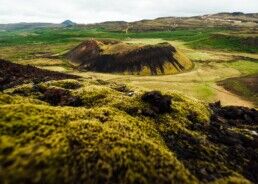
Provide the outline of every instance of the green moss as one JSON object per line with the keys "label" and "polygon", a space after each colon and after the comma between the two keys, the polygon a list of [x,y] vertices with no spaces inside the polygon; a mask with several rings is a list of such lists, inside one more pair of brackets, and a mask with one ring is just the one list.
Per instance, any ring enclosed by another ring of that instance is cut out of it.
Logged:
{"label": "green moss", "polygon": [[232,176],[225,178],[220,179],[215,182],[212,183],[216,184],[250,184],[252,183],[241,176],[237,175],[236,176]]}
{"label": "green moss", "polygon": [[19,95],[13,95],[0,93],[0,105],[11,104],[24,104],[28,103],[37,104],[45,104],[45,103],[39,100],[31,98],[32,97],[26,98],[25,98]]}
{"label": "green moss", "polygon": [[[44,105],[22,104],[16,104],[14,105],[5,105],[0,108],[1,135],[1,162],[5,168],[1,177],[7,181],[11,181],[15,182],[32,180],[34,182],[44,181],[54,183],[59,181],[66,182],[92,182],[93,177],[96,182],[116,182],[123,181],[127,183],[132,183],[138,180],[148,183],[152,181],[174,181],[186,183],[195,180],[179,161],[175,158],[173,154],[167,150],[160,137],[157,131],[151,124],[146,126],[136,119],[124,113],[111,108],[98,108],[94,109],[54,107]],[[106,122],[102,123],[103,117],[106,117]],[[115,174],[120,172],[120,178]],[[174,172],[167,172],[172,168]]]}
{"label": "green moss", "polygon": [[[109,122],[102,125],[98,122],[74,122],[70,124],[72,127],[69,132],[70,139],[78,144],[77,152],[78,152],[77,164],[89,163],[87,168],[85,168],[84,174],[89,170],[93,171],[85,178],[96,177],[96,182],[103,182],[118,183],[122,181],[126,183],[133,183],[137,181],[141,181],[144,183],[148,183],[152,181],[166,182],[171,181],[187,183],[191,181],[194,182],[195,180],[170,152],[163,147],[157,132],[153,132],[152,135],[157,135],[154,137],[150,137],[143,131],[155,131],[155,129],[145,130],[141,131],[137,125],[136,121],[128,117],[129,121],[125,120],[126,115],[117,115],[121,122],[113,121]],[[174,173],[166,172],[170,169],[174,169]],[[84,146],[90,146],[90,150],[86,150]],[[92,162],[91,159],[97,159],[97,162]],[[94,152],[94,158],[90,156]],[[159,163],[159,167],[157,167],[156,163]],[[119,176],[115,175],[119,172]]]}
{"label": "green moss", "polygon": [[[208,139],[208,135],[201,129],[192,129],[193,126],[198,125],[204,127],[209,125],[210,113],[206,105],[199,101],[184,96],[175,92],[169,92],[165,93],[172,96],[172,113],[161,114],[154,118],[143,116],[141,110],[149,105],[141,101],[142,90],[134,89],[134,96],[127,96],[126,92],[120,92],[111,88],[112,84],[100,85],[91,79],[87,81],[71,81],[81,85],[79,89],[70,89],[71,93],[82,98],[84,106],[80,107],[53,107],[39,100],[30,90],[31,86],[24,87],[27,91],[27,96],[14,95],[11,90],[6,94],[1,92],[0,97],[0,160],[1,166],[0,179],[2,183],[94,183],[190,183],[211,182],[220,183],[249,182],[242,174],[242,170],[233,169],[223,153],[225,147],[215,144]],[[55,86],[64,87],[67,81],[56,81],[39,84],[47,88]],[[203,172],[210,172],[213,178],[209,179],[199,174]],[[241,130],[231,130],[241,134]]]}
{"label": "green moss", "polygon": [[66,89],[76,89],[81,87],[82,85],[79,81],[71,79],[67,79],[67,80],[56,81],[52,81],[45,83],[45,86],[50,87],[50,86],[59,87]]}

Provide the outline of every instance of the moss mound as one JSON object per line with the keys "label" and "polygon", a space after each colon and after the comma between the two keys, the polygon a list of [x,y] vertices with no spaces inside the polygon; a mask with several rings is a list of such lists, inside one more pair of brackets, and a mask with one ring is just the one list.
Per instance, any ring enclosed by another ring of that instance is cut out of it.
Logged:
{"label": "moss mound", "polygon": [[90,40],[82,43],[65,55],[73,63],[77,65],[80,70],[93,71],[100,72],[119,73],[130,74],[147,75],[170,74],[177,73],[191,68],[192,64],[190,60],[185,56],[168,43],[163,43],[155,45],[136,45],[128,44],[116,41],[104,41]]}
{"label": "moss mound", "polygon": [[[257,163],[258,153],[255,147],[256,135],[258,128],[257,122],[251,124],[235,125],[229,122],[210,121],[211,111],[208,106],[197,100],[188,98],[176,92],[160,93],[156,92],[146,93],[141,90],[114,83],[85,79],[80,81],[74,80],[65,80],[45,82],[37,84],[27,84],[6,90],[0,94],[0,164],[1,168],[0,183],[208,183],[257,183]],[[72,107],[65,104],[52,105],[47,101],[42,100],[43,90],[56,89],[67,91],[74,97],[80,97],[81,107]],[[244,144],[235,141],[233,146],[219,141],[221,133],[225,136],[229,135],[235,139],[240,138],[252,144]],[[156,112],[155,116],[149,116],[144,113],[144,109],[150,109]],[[157,106],[161,109],[170,109],[160,111],[154,110]],[[172,97],[172,106],[169,101]]]}

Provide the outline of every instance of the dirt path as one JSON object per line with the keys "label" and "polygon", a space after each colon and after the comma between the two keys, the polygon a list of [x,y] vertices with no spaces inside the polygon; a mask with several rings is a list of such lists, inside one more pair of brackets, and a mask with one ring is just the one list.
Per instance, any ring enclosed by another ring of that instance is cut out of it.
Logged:
{"label": "dirt path", "polygon": [[253,103],[249,101],[243,99],[237,95],[234,94],[226,90],[222,87],[218,86],[214,87],[216,88],[216,95],[215,99],[221,101],[222,105],[235,105],[240,106],[251,107],[251,108],[255,107]]}

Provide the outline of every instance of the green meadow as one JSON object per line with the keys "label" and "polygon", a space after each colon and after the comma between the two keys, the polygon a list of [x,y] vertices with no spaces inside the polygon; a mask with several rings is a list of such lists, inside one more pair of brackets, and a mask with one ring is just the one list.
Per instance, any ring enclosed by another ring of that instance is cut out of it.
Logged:
{"label": "green meadow", "polygon": [[[172,31],[160,32],[149,32],[129,33],[125,34],[124,32],[109,32],[102,29],[71,28],[45,28],[45,29],[10,31],[12,32],[0,32],[0,46],[13,46],[18,45],[41,44],[65,44],[75,42],[77,42],[86,38],[95,38],[116,39],[123,40],[131,38],[132,39],[153,39],[176,40],[183,41],[187,43],[190,47],[195,48],[204,49],[202,48],[219,49],[233,51],[252,52],[250,53],[258,52],[257,46],[254,44],[244,44],[246,40],[246,36],[225,34],[231,32],[225,29],[213,28],[202,28],[184,29],[180,29]],[[253,35],[247,36],[257,40],[257,34]]]}

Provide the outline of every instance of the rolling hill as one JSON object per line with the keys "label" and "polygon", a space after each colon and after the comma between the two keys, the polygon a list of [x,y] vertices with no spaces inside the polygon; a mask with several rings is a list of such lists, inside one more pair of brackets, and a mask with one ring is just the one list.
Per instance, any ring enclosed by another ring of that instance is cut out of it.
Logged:
{"label": "rolling hill", "polygon": [[52,28],[69,27],[74,26],[77,24],[69,20],[67,20],[59,24],[51,23],[40,23],[42,22],[34,23],[30,23],[24,22],[18,23],[4,24],[0,24],[0,31],[5,31],[20,30],[35,29],[48,28]]}
{"label": "rolling hill", "polygon": [[87,28],[99,28],[104,29],[108,31],[122,31],[126,32],[129,31],[133,32],[154,31],[166,31],[173,30],[179,28],[185,28],[216,27],[226,27],[234,29],[241,28],[251,28],[257,30],[258,26],[258,13],[250,13],[246,14],[241,12],[225,13],[220,13],[200,16],[186,17],[162,17],[151,20],[142,20],[133,22],[119,21],[109,21],[100,23],[90,24],[77,24],[69,20],[67,20],[59,24],[45,23],[24,23],[4,24],[0,24],[0,30],[30,29],[36,28],[68,26],[67,25],[71,26],[75,26]]}
{"label": "rolling hill", "polygon": [[168,31],[180,28],[187,28],[218,27],[226,27],[234,29],[239,28],[251,28],[258,29],[258,13],[254,13],[246,14],[239,12],[235,12],[233,13],[221,13],[208,15],[189,17],[163,17],[151,20],[144,20],[132,22],[114,21],[100,23],[88,25],[85,27],[92,28],[101,28],[105,29],[109,31],[129,31],[133,32],[154,31]]}

